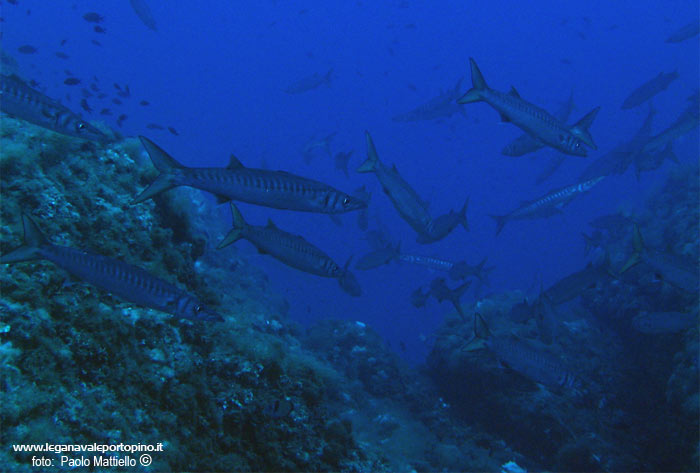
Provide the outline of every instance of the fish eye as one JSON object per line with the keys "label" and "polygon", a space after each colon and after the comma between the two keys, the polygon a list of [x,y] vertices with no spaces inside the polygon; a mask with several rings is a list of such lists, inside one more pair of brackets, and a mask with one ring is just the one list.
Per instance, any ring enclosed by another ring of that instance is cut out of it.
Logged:
{"label": "fish eye", "polygon": [[79,122],[77,125],[77,129],[80,130],[84,129],[85,128],[85,124],[83,122]]}
{"label": "fish eye", "polygon": [[344,197],[343,202],[342,202],[344,206],[348,206],[350,203],[350,199],[348,197]]}
{"label": "fish eye", "polygon": [[196,306],[195,304],[194,311],[195,313],[199,313],[202,309],[202,306],[198,304]]}

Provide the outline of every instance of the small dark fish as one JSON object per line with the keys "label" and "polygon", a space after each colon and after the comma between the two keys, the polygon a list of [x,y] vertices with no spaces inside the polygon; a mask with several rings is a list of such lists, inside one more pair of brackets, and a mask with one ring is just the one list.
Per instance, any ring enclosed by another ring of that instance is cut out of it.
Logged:
{"label": "small dark fish", "polygon": [[167,127],[167,128],[170,133],[176,136],[179,136],[179,134],[175,128],[170,126]]}
{"label": "small dark fish", "polygon": [[67,39],[62,39],[60,43],[60,46],[64,46],[67,42]]}
{"label": "small dark fish", "polygon": [[60,58],[65,60],[69,58],[69,56],[68,55],[64,53],[59,51],[54,53],[56,57]]}
{"label": "small dark fish", "polygon": [[107,108],[102,108],[100,112],[100,115],[104,115],[107,116],[112,115],[112,111],[111,110]]}
{"label": "small dark fish", "polygon": [[151,103],[146,100],[141,100],[139,103],[139,105],[143,106],[147,106]]}
{"label": "small dark fish", "polygon": [[95,12],[89,12],[85,14],[84,13],[83,18],[84,20],[91,23],[98,23],[102,22],[104,18],[102,16]]}
{"label": "small dark fish", "polygon": [[64,80],[64,84],[70,86],[74,86],[80,84],[80,79],[73,77],[69,77]]}
{"label": "small dark fish", "polygon": [[117,125],[121,128],[123,123],[128,117],[126,114],[122,114],[118,117],[117,121]]}
{"label": "small dark fish", "polygon": [[17,5],[18,4],[18,0],[7,0],[7,2],[13,5]]}
{"label": "small dark fish", "polygon": [[117,105],[121,105],[122,103],[122,101],[117,98],[113,98],[112,101],[113,104]]}
{"label": "small dark fish", "polygon": [[423,288],[419,287],[411,293],[410,301],[413,306],[417,308],[421,308],[425,306],[428,298],[432,292],[428,289],[427,292],[423,292]]}
{"label": "small dark fish", "polygon": [[130,90],[128,85],[125,86],[125,87],[118,92],[117,93],[118,96],[124,98],[129,98],[131,95]]}
{"label": "small dark fish", "polygon": [[85,98],[83,98],[80,103],[82,109],[91,114],[92,110],[87,101]]}
{"label": "small dark fish", "polygon": [[98,41],[94,39],[90,41],[92,42],[91,43],[96,46],[101,47],[102,47],[102,44]]}
{"label": "small dark fish", "polygon": [[34,46],[30,45],[26,44],[28,45],[23,45],[19,47],[18,48],[18,52],[22,53],[23,54],[33,54],[37,52],[38,51]]}
{"label": "small dark fish", "polygon": [[101,26],[97,25],[96,24],[93,28],[94,32],[102,34],[104,34],[106,33],[106,29]]}
{"label": "small dark fish", "polygon": [[147,130],[148,129],[157,130],[164,130],[164,127],[158,124],[154,123],[150,123],[146,125]]}

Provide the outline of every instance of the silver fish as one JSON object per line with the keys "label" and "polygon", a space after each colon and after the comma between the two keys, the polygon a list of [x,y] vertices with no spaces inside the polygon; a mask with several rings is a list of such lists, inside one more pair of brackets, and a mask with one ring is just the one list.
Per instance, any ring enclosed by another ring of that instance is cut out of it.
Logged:
{"label": "silver fish", "polygon": [[270,220],[267,226],[255,226],[247,223],[235,205],[230,203],[233,219],[233,228],[217,247],[220,249],[229,245],[242,238],[247,240],[255,246],[261,254],[267,254],[287,265],[305,272],[319,276],[337,279],[342,289],[353,296],[361,296],[361,289],[354,275],[348,270],[350,259],[343,269],[321,250],[300,236],[289,233],[278,228]]}
{"label": "silver fish", "polygon": [[642,313],[634,317],[632,321],[633,328],[639,332],[647,334],[652,334],[673,333],[683,331],[698,326],[698,313],[672,312],[654,312],[652,313]]}
{"label": "silver fish", "polygon": [[385,193],[389,198],[401,217],[420,235],[423,233],[432,220],[427,208],[427,204],[421,199],[416,192],[400,175],[395,166],[391,167],[386,166],[379,160],[377,152],[369,132],[365,132],[366,136],[368,158],[358,169],[359,173],[373,172],[379,181]]}
{"label": "silver fish", "polygon": [[541,108],[522,99],[514,87],[506,94],[488,87],[474,59],[470,57],[470,63],[473,87],[457,101],[461,104],[484,101],[498,111],[503,121],[511,122],[536,139],[566,154],[585,157],[587,153],[584,144],[596,150],[597,148],[588,130],[598,112],[600,107],[594,109],[572,126],[567,125]]}
{"label": "silver fish", "polygon": [[324,213],[340,213],[365,208],[367,204],[326,184],[282,171],[272,171],[244,167],[233,155],[227,168],[191,168],[182,165],[151,141],[141,135],[140,139],[155,166],[161,173],[151,185],[132,201],[132,204],[139,203],[171,188],[181,186],[193,187],[217,195],[221,201],[235,200],[280,209]]}
{"label": "silver fish", "polygon": [[[525,133],[512,141],[503,148],[501,154],[508,156],[518,157],[530,153],[537,151],[546,145],[529,134]],[[552,115],[557,119],[564,124],[567,121],[575,105],[573,101],[573,91],[572,91],[566,103],[565,103]]]}
{"label": "silver fish", "polygon": [[460,90],[462,78],[460,79],[454,88],[443,92],[423,104],[408,112],[394,116],[392,120],[396,122],[409,122],[427,120],[434,120],[447,117],[451,117],[454,113],[459,113],[466,117],[465,108],[460,106],[455,102],[461,95]]}
{"label": "silver fish", "polygon": [[640,262],[647,265],[650,270],[655,272],[658,277],[664,282],[684,292],[697,295],[700,290],[700,276],[698,273],[698,264],[678,255],[646,247],[643,240],[639,227],[635,223],[633,238],[634,252],[619,272],[623,273]]}
{"label": "silver fish", "polygon": [[496,235],[500,233],[506,223],[511,220],[544,218],[549,217],[561,212],[564,206],[568,205],[575,197],[590,190],[604,178],[604,176],[599,176],[587,181],[561,188],[551,192],[540,198],[532,201],[524,202],[520,207],[505,215],[490,215],[497,222],[497,228]]}
{"label": "silver fish", "polygon": [[684,41],[700,34],[700,19],[696,19],[688,24],[682,27],[670,35],[664,42],[671,43],[676,43]]}
{"label": "silver fish", "polygon": [[671,83],[679,77],[677,70],[669,73],[659,73],[659,75],[646,82],[633,91],[624,101],[620,109],[630,109],[642,104],[664,90],[666,90]]}
{"label": "silver fish", "polygon": [[551,388],[564,390],[577,394],[581,387],[581,382],[555,355],[544,350],[536,348],[529,343],[513,336],[501,337],[491,335],[481,315],[477,313],[475,317],[475,338],[467,345],[467,350],[472,350],[484,347],[488,349],[496,358],[510,368],[531,380]]}
{"label": "silver fish", "polygon": [[299,94],[313,90],[325,84],[330,85],[332,77],[333,68],[330,68],[325,75],[317,73],[304,77],[289,85],[284,91],[289,94]]}
{"label": "silver fish", "polygon": [[134,11],[139,18],[146,27],[154,31],[157,31],[156,23],[152,13],[148,5],[145,0],[130,0],[130,3]]}
{"label": "silver fish", "polygon": [[0,262],[4,264],[35,260],[47,260],[76,277],[127,301],[168,313],[180,318],[203,321],[224,321],[220,315],[208,309],[195,297],[137,267],[112,258],[68,247],[55,245],[48,242],[34,221],[23,214],[24,243],[21,247],[1,257]]}
{"label": "silver fish", "polygon": [[61,134],[94,141],[105,142],[109,140],[106,135],[66,107],[27,85],[22,79],[15,75],[2,75],[0,77],[0,110],[7,114]]}

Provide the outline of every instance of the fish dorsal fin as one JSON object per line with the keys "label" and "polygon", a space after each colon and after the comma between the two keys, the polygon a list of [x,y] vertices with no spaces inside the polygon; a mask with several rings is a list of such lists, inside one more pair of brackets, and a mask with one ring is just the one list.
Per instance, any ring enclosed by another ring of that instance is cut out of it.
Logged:
{"label": "fish dorsal fin", "polygon": [[278,228],[271,219],[268,219],[268,221],[266,227],[269,228],[276,229]]}
{"label": "fish dorsal fin", "polygon": [[228,165],[225,167],[228,169],[239,169],[244,168],[244,166],[234,154],[231,154],[230,157]]}
{"label": "fish dorsal fin", "polygon": [[521,97],[517,90],[516,90],[514,86],[511,86],[511,88],[508,94],[519,99],[521,99]]}

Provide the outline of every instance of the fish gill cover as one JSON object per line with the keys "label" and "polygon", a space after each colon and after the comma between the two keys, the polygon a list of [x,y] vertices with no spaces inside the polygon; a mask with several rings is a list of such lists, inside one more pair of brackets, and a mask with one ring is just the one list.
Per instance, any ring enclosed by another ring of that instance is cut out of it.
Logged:
{"label": "fish gill cover", "polygon": [[[22,452],[16,446],[52,444],[164,444],[149,467],[122,463],[127,469],[147,471],[693,471],[700,469],[698,372],[699,82],[698,4],[690,1],[659,15],[658,2],[563,3],[547,0],[518,4],[393,0],[389,2],[201,2],[195,5],[137,0],[110,2],[2,0],[0,164],[0,470],[35,471],[37,458],[60,470],[100,469],[94,455]],[[244,229],[274,236],[217,248],[228,233]],[[115,453],[98,461],[138,461],[138,456]]]}

